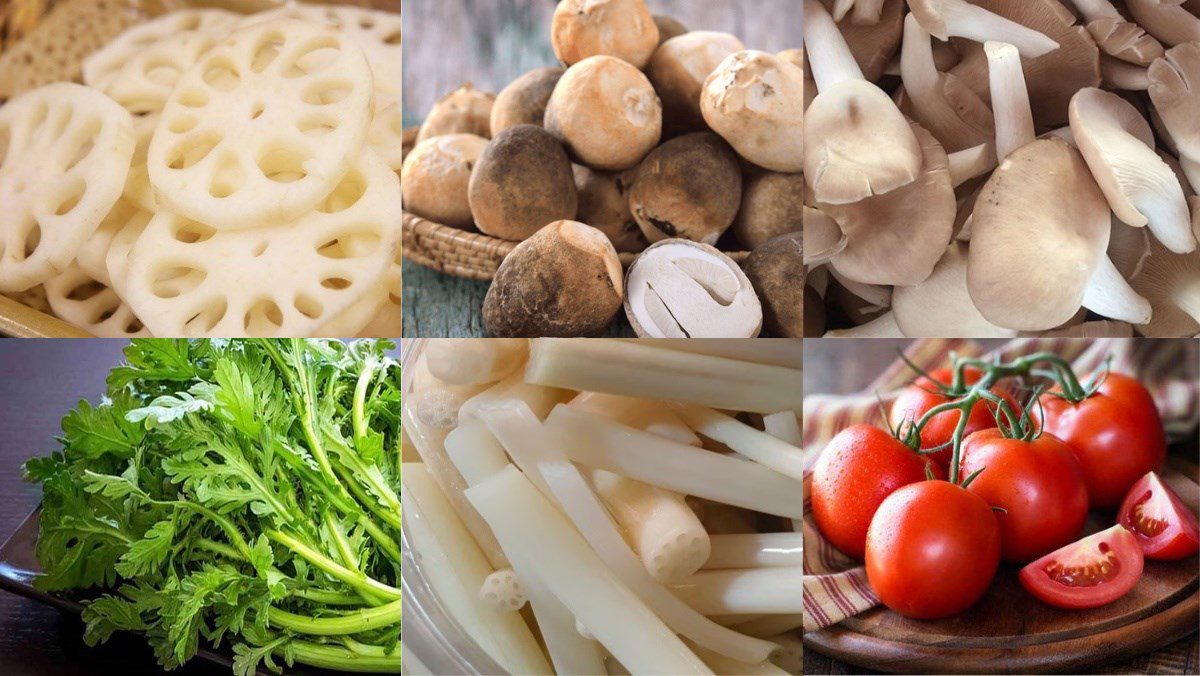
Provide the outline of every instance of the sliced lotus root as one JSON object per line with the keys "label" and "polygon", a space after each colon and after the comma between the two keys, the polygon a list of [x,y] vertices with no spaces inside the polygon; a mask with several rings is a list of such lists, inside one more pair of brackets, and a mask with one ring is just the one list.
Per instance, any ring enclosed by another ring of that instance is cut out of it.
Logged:
{"label": "sliced lotus root", "polygon": [[380,283],[355,303],[334,318],[315,330],[310,337],[327,338],[344,338],[348,336],[356,336],[366,328],[374,319],[381,304],[386,301],[388,296],[386,284]]}
{"label": "sliced lotus root", "polygon": [[123,197],[119,199],[110,212],[84,244],[79,251],[76,262],[82,270],[96,280],[108,286],[112,286],[112,281],[107,266],[106,259],[112,243],[117,234],[129,227],[140,233],[153,214],[140,208],[134,203]]}
{"label": "sliced lotus root", "polygon": [[399,172],[403,164],[403,114],[401,102],[397,100],[390,101],[379,97],[376,101],[376,111],[368,135],[368,145],[394,170]]}
{"label": "sliced lotus root", "polygon": [[400,99],[402,83],[402,71],[401,16],[397,13],[347,6],[294,5],[247,17],[243,21],[243,25],[251,25],[270,18],[289,17],[321,22],[340,29],[363,49],[374,76],[376,90],[393,99]]}
{"label": "sliced lotus root", "polygon": [[397,175],[368,149],[316,210],[294,221],[280,225],[224,232],[167,211],[157,214],[133,246],[124,283],[127,300],[155,335],[184,336],[308,336],[380,286],[399,244],[400,194]]}
{"label": "sliced lotus root", "polygon": [[28,290],[15,293],[6,293],[0,294],[8,298],[40,312],[49,314],[51,311],[44,286],[38,285]]}
{"label": "sliced lotus root", "polygon": [[127,276],[130,254],[135,243],[145,229],[153,215],[151,212],[141,212],[148,217],[131,220],[126,227],[120,230],[113,236],[105,256],[105,266],[110,285],[122,299],[127,297],[125,282]]}
{"label": "sliced lotus root", "polygon": [[136,144],[124,190],[125,198],[130,200],[146,211],[158,212],[158,204],[151,185],[146,164],[149,146],[158,120],[158,115],[146,115],[133,118],[136,138]]}
{"label": "sliced lotus root", "polygon": [[218,42],[218,36],[211,32],[197,31],[186,31],[162,39],[150,45],[127,60],[117,73],[108,79],[103,91],[136,116],[161,112],[168,98],[182,74],[191,67]]}
{"label": "sliced lotus root", "polygon": [[89,275],[79,265],[73,265],[59,275],[46,282],[45,287],[50,307],[54,314],[65,321],[98,337],[109,338],[147,337],[151,335],[132,311],[111,288]]}
{"label": "sliced lotus root", "polygon": [[103,90],[107,88],[128,62],[133,60],[162,40],[185,33],[198,33],[207,34],[219,39],[234,28],[240,18],[238,14],[216,9],[187,9],[171,12],[129,29],[87,58],[83,64],[83,80],[87,85]]}
{"label": "sliced lotus root", "polygon": [[239,29],[208,53],[180,79],[156,127],[148,155],[149,177],[159,203],[183,216],[221,231],[283,223],[307,214],[336,187],[364,145],[371,112],[372,90],[370,71],[362,52],[349,38],[327,25],[291,19],[280,19]]}
{"label": "sliced lotus root", "polygon": [[57,83],[26,93],[0,108],[0,291],[21,291],[46,281],[66,268],[75,257],[79,249],[106,216],[122,193],[134,148],[134,133],[131,115],[105,95],[77,84]]}
{"label": "sliced lotus root", "polygon": [[390,338],[395,339],[400,337],[402,326],[402,300],[401,249],[397,248],[394,264],[389,267],[387,278],[387,297],[376,307],[372,321],[360,330],[357,335],[364,338]]}

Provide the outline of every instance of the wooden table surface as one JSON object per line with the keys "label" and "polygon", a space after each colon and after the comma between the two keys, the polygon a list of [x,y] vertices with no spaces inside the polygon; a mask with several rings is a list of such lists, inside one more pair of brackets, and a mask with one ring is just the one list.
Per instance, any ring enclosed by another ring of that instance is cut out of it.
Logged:
{"label": "wooden table surface", "polygon": [[[549,27],[556,0],[404,0],[404,126],[419,124],[437,99],[468,81],[477,88],[495,93],[518,76],[536,67],[557,65],[549,40]],[[800,46],[801,0],[646,0],[652,11],[674,16],[690,28],[732,32],[750,48],[776,52]],[[481,306],[489,284],[450,277],[404,261],[403,335],[416,337],[483,336]],[[632,332],[622,312],[608,335],[631,336]]]}
{"label": "wooden table surface", "polygon": [[[886,339],[807,339],[805,343],[805,394],[843,394],[857,391],[868,385],[881,370],[895,361],[897,354],[909,341]],[[1194,633],[1188,637],[1155,652],[1127,662],[1099,667],[1094,673],[1115,674],[1200,674],[1200,637]],[[804,653],[804,674],[869,674],[878,673],[827,657],[810,648]],[[1186,456],[1194,468],[1198,460],[1198,440],[1194,438],[1187,442],[1171,446],[1170,453]],[[979,340],[988,349],[1003,345],[1003,340]]]}

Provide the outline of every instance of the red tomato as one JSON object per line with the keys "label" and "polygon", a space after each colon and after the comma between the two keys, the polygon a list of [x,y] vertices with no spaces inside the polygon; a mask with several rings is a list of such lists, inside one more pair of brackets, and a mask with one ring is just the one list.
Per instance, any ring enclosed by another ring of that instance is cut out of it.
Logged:
{"label": "red tomato", "polygon": [[811,485],[811,502],[814,519],[822,534],[838,549],[851,557],[862,558],[865,550],[866,534],[875,511],[883,500],[899,487],[925,479],[925,468],[930,462],[882,429],[866,424],[857,424],[842,430],[831,440],[822,453],[813,471]]}
{"label": "red tomato", "polygon": [[870,584],[883,603],[893,610],[908,617],[923,619],[942,618],[962,612],[980,599],[992,581],[1000,560],[1001,538],[999,526],[992,510],[982,498],[954,484],[935,480],[911,484],[892,493],[879,507],[868,531],[866,549],[866,570]]}
{"label": "red tomato", "polygon": [[1134,535],[1119,524],[1106,530],[1091,535],[1047,555],[1025,566],[1019,573],[1019,579],[1026,590],[1043,602],[1057,607],[1071,609],[1093,608],[1109,603],[1123,596],[1135,586],[1143,570],[1143,553]]}
{"label": "red tomato", "polygon": [[1040,400],[1045,415],[1035,406],[1033,410],[1035,418],[1044,417],[1044,430],[1064,441],[1076,454],[1083,468],[1091,507],[1095,509],[1105,509],[1117,506],[1134,483],[1147,472],[1158,469],[1165,458],[1166,446],[1164,430],[1153,400],[1148,391],[1134,378],[1111,372],[1095,394],[1076,404],[1049,393],[1041,395]]}
{"label": "red tomato", "polygon": [[[952,399],[940,394],[938,383],[948,385],[953,381],[953,370],[946,368],[929,371],[929,377],[922,376],[902,391],[890,409],[889,422],[893,429],[906,420],[915,421],[931,409]],[[951,441],[953,433],[961,417],[960,411],[945,411],[932,417],[927,425],[921,431],[922,449],[934,448]],[[964,437],[982,429],[995,428],[996,423],[991,403],[981,400],[970,409]],[[948,447],[929,456],[944,470],[948,470],[952,449]],[[983,372],[973,367],[966,367],[963,372],[968,385],[973,384],[981,378]],[[992,390],[1007,400],[1015,413],[1020,413],[1019,405],[1004,388],[993,387]]]}
{"label": "red tomato", "polygon": [[1137,482],[1123,501],[1118,514],[1118,522],[1132,533],[1138,540],[1146,557],[1153,559],[1175,560],[1194,555],[1200,548],[1200,527],[1194,514],[1170,488],[1164,484],[1156,473],[1150,472]]}
{"label": "red tomato", "polygon": [[996,514],[1002,537],[1002,556],[1006,561],[1024,563],[1072,542],[1079,536],[1087,517],[1088,497],[1082,470],[1070,448],[1052,435],[1043,434],[1031,441],[1005,438],[998,428],[978,431],[964,440],[960,476],[969,476],[978,470],[983,470],[968,486],[969,491],[982,497],[989,505],[1007,510]]}

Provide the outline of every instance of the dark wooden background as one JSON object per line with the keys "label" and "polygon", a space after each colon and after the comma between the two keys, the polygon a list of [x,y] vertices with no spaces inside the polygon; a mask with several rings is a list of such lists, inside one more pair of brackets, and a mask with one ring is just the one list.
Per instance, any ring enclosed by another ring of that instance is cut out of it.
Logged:
{"label": "dark wooden background", "polygon": [[[805,394],[845,394],[859,391],[871,383],[880,371],[895,362],[898,352],[910,341],[886,339],[805,339]],[[1093,673],[1116,674],[1200,674],[1200,642],[1196,633],[1160,650],[1131,661],[1099,667]],[[811,649],[806,649],[804,656],[804,674],[852,674],[877,673],[827,657]],[[1186,457],[1194,468],[1200,460],[1196,437],[1171,447],[1170,453]],[[979,343],[991,350],[1007,341],[980,339]]]}
{"label": "dark wooden background", "polygon": [[[515,78],[533,68],[557,64],[549,39],[549,25],[557,0],[404,0],[404,124],[418,125],[438,98],[469,81],[477,88],[496,93]],[[774,52],[801,46],[801,0],[646,0],[652,12],[673,15],[691,29],[724,31],[737,35],[748,48]],[[406,260],[403,265],[403,335],[412,337],[483,336],[481,306],[489,284],[473,282],[436,273]],[[622,311],[610,335],[633,336]]]}

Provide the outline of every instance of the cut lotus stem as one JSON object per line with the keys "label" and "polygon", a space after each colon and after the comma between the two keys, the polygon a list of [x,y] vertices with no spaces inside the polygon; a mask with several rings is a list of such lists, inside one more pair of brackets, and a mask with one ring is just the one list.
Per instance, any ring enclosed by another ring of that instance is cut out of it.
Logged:
{"label": "cut lotus stem", "polygon": [[571,406],[597,414],[620,423],[680,442],[695,446],[701,446],[701,441],[689,427],[674,413],[665,404],[655,401],[594,392],[582,392],[569,402]]}
{"label": "cut lotus stem", "polygon": [[1151,306],[1148,300],[1137,293],[1122,276],[1108,256],[1103,255],[1088,285],[1085,289],[1082,306],[1107,318],[1138,324],[1147,324],[1152,316]]}
{"label": "cut lotus stem", "polygon": [[[652,346],[686,352],[796,369],[802,368],[803,347],[800,341],[791,339],[770,339],[749,341],[742,339],[707,339],[703,340],[685,339],[657,339]],[[630,342],[639,342],[635,339],[618,339]]]}
{"label": "cut lotus stem", "polygon": [[553,673],[528,627],[518,614],[500,611],[482,602],[477,593],[484,579],[493,571],[474,537],[464,526],[433,478],[421,463],[404,463],[402,470],[402,499],[405,516],[405,529],[422,568],[422,573],[451,617],[501,666],[512,673],[546,674]]}
{"label": "cut lotus stem", "polygon": [[642,342],[534,339],[525,375],[526,381],[532,384],[614,394],[639,398],[681,401],[702,404],[718,409],[770,413],[787,410],[800,410],[801,402],[799,371],[792,369],[661,348]]}
{"label": "cut lotus stem", "polygon": [[475,420],[457,427],[446,436],[444,446],[446,453],[468,485],[473,485],[504,468],[509,462],[503,448],[482,422]]}
{"label": "cut lotus stem", "polygon": [[696,572],[710,556],[710,537],[693,511],[688,507],[680,494],[632,479],[600,470],[592,472],[592,485],[611,513],[624,530],[646,569],[658,582],[675,582]]}
{"label": "cut lotus stem", "polygon": [[766,433],[780,440],[793,446],[799,447],[802,442],[802,437],[798,417],[794,412],[781,412],[763,417],[764,429]]}
{"label": "cut lotus stem", "polygon": [[775,614],[793,614],[803,612],[803,576],[797,568],[758,568],[760,569],[703,571],[671,587],[672,591],[688,605],[705,615],[748,613]]}
{"label": "cut lotus stem", "polygon": [[425,356],[427,367],[432,375],[445,382],[459,385],[495,382],[510,375],[523,364],[528,352],[528,339],[505,339],[493,338],[489,339],[446,339],[431,341],[426,348]]}
{"label": "cut lotus stem", "polygon": [[989,80],[996,130],[996,157],[1001,161],[1015,150],[1034,141],[1036,137],[1029,97],[1018,51],[1013,45],[999,42],[987,42],[984,47],[989,67]]}
{"label": "cut lotus stem", "polygon": [[480,598],[486,603],[500,610],[510,612],[519,611],[529,600],[523,584],[515,571],[510,568],[496,570],[487,576],[479,591]]}
{"label": "cut lotus stem", "polygon": [[528,567],[615,658],[633,672],[660,673],[705,673],[709,671],[662,620],[622,583],[565,517],[514,467],[510,466],[498,474],[469,489],[467,495],[514,558]]}
{"label": "cut lotus stem", "polygon": [[951,37],[960,37],[983,43],[991,41],[1013,44],[1023,57],[1036,58],[1058,49],[1059,43],[1046,35],[963,0],[909,0],[909,7],[927,31],[942,40],[947,40]]}
{"label": "cut lotus stem", "polygon": [[785,676],[790,673],[769,661],[764,661],[752,664],[735,660],[706,649],[692,642],[686,642],[693,650],[716,674],[736,674],[742,676]]}
{"label": "cut lotus stem", "polygon": [[778,473],[759,464],[673,442],[566,406],[558,406],[547,419],[546,427],[560,442],[572,461],[594,468],[603,469],[681,493],[771,514],[802,519],[801,482]]}
{"label": "cut lotus stem", "polygon": [[544,418],[555,405],[569,399],[573,394],[562,389],[524,381],[521,373],[516,373],[496,383],[463,404],[459,411],[460,421],[465,422],[478,418],[481,410],[501,400],[508,399],[518,399],[526,403],[539,419]]}
{"label": "cut lotus stem", "polygon": [[704,570],[719,569],[735,569],[769,567],[798,567],[803,565],[803,534],[798,532],[784,533],[724,534],[711,536],[711,554],[703,566]]}
{"label": "cut lotus stem", "polygon": [[952,185],[956,188],[970,180],[986,174],[993,170],[997,164],[995,149],[992,143],[988,142],[948,154],[949,169]]}
{"label": "cut lotus stem", "polygon": [[682,418],[685,423],[699,434],[724,444],[744,457],[799,481],[804,480],[804,465],[800,449],[727,415],[702,406],[679,404],[671,404],[673,410]]}

